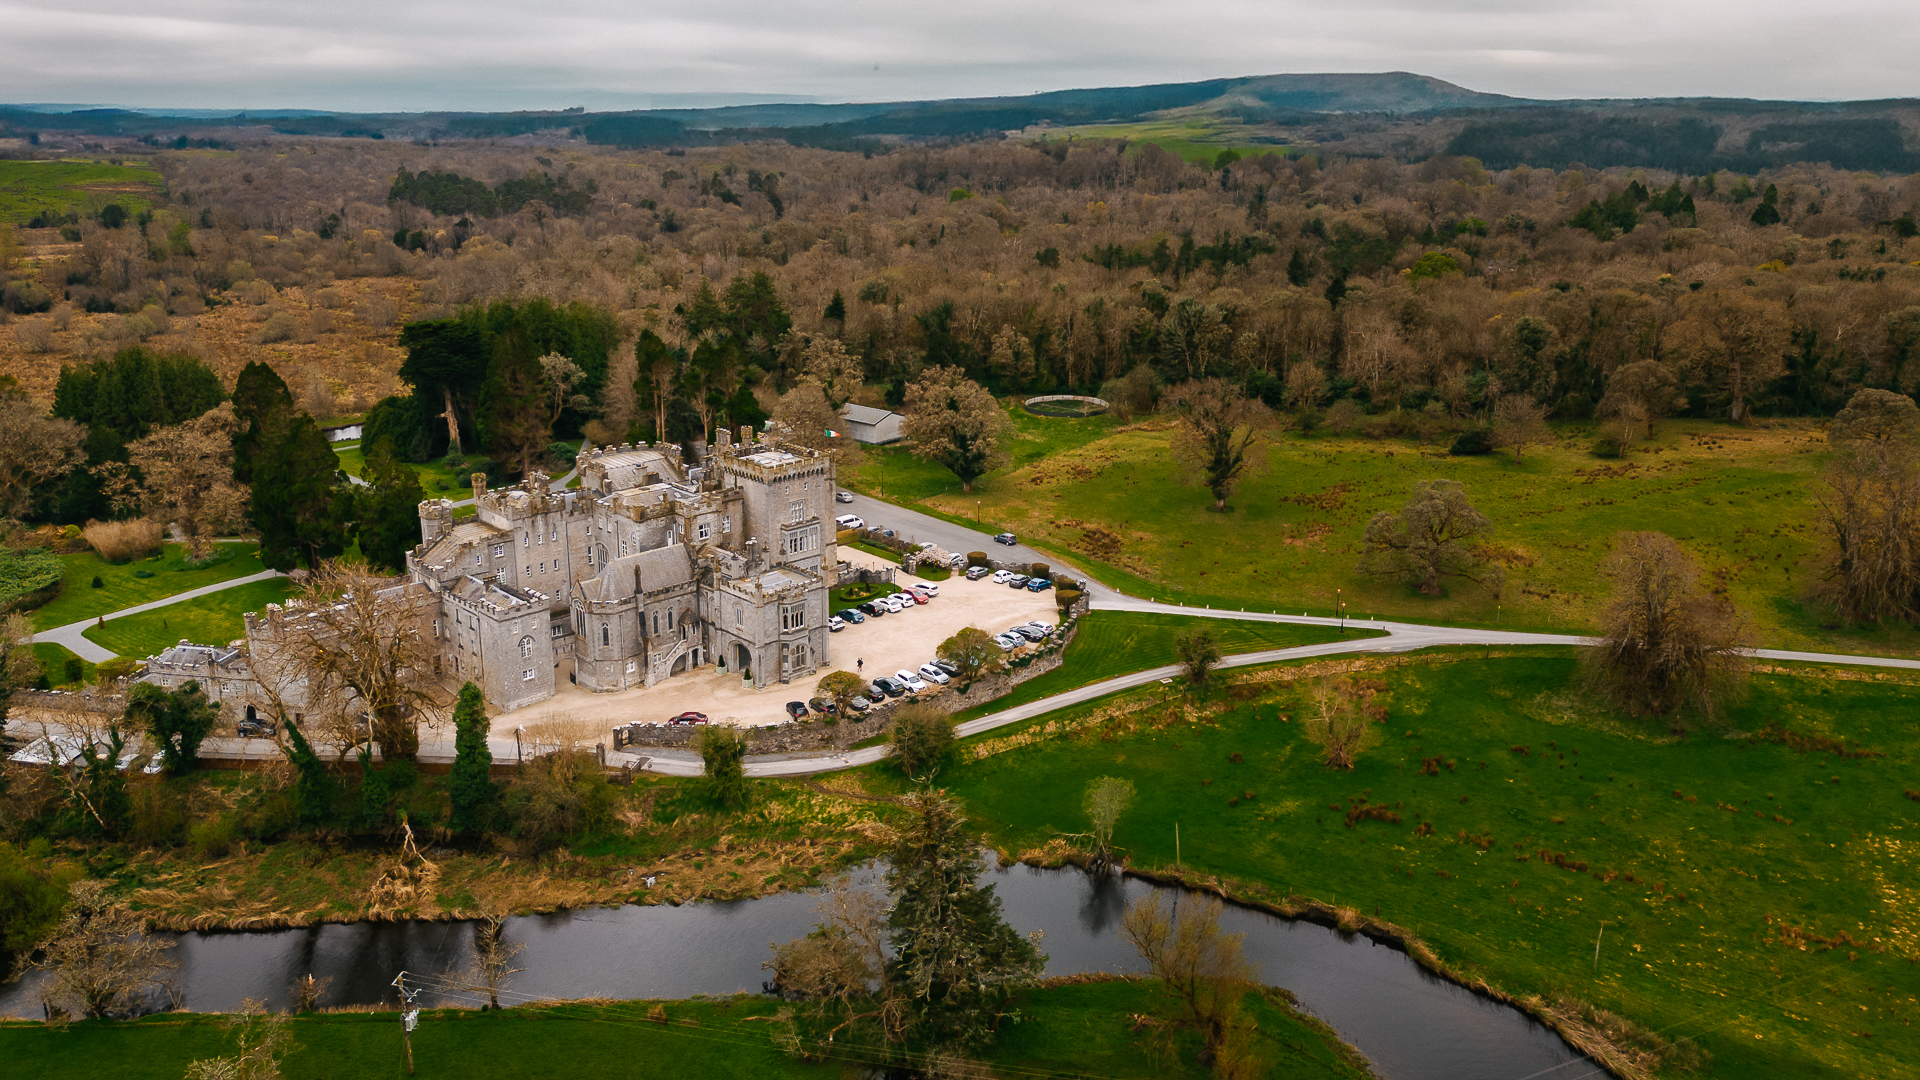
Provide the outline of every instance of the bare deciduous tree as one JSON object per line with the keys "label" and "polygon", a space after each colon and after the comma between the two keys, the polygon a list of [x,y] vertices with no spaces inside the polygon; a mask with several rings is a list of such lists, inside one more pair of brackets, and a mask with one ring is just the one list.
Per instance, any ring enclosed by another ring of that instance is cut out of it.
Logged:
{"label": "bare deciduous tree", "polygon": [[1920,620],[1920,409],[1905,395],[1870,389],[1858,392],[1835,418],[1828,434],[1836,452],[1823,474],[1826,489],[1817,497],[1831,541],[1824,578],[1814,593],[1837,609],[1845,618],[1877,622],[1891,619]]}
{"label": "bare deciduous tree", "polygon": [[1691,558],[1668,536],[1655,532],[1620,533],[1608,568],[1615,583],[1614,595],[1601,614],[1602,635],[1587,657],[1595,687],[1631,714],[1664,714],[1686,705],[1711,715],[1747,674],[1750,656],[1745,619],[1726,599],[1696,592],[1697,571]]}
{"label": "bare deciduous tree", "polygon": [[239,524],[244,513],[249,493],[233,479],[232,439],[237,426],[230,403],[224,403],[183,424],[162,428],[128,446],[129,464],[141,474],[138,504],[144,514],[172,524],[185,537],[191,554],[200,558],[211,550],[210,538]]}
{"label": "bare deciduous tree", "polygon": [[1217,638],[1212,631],[1201,627],[1182,632],[1176,636],[1174,643],[1174,653],[1190,681],[1195,685],[1206,684],[1213,669],[1222,658]]}
{"label": "bare deciduous tree", "polygon": [[1515,461],[1521,460],[1524,449],[1531,446],[1549,444],[1553,441],[1553,434],[1546,421],[1546,409],[1529,396],[1513,394],[1502,396],[1495,404],[1492,420],[1492,442],[1495,447],[1512,449]]}
{"label": "bare deciduous tree", "polygon": [[151,993],[177,964],[166,955],[175,942],[146,932],[145,919],[107,894],[108,882],[88,879],[74,883],[70,889],[71,900],[59,926],[36,947],[32,966],[49,973],[38,993],[50,1016],[87,1018],[130,1017],[143,1010]]}
{"label": "bare deciduous tree", "polygon": [[290,1029],[290,1018],[285,1014],[268,1012],[263,1002],[250,998],[244,1000],[241,1009],[226,1020],[224,1026],[235,1035],[238,1051],[230,1056],[196,1060],[189,1065],[185,1075],[188,1080],[278,1080],[282,1075],[280,1067],[281,1060],[298,1048]]}
{"label": "bare deciduous tree", "polygon": [[1400,515],[1381,510],[1369,523],[1364,534],[1365,553],[1359,567],[1365,573],[1398,578],[1416,586],[1423,595],[1442,595],[1441,578],[1456,577],[1480,583],[1498,595],[1504,583],[1504,571],[1472,541],[1487,531],[1491,521],[1469,504],[1463,483],[1450,480],[1422,480]]}
{"label": "bare deciduous tree", "polygon": [[1612,419],[1620,442],[1624,448],[1651,432],[1654,424],[1685,404],[1676,379],[1666,365],[1654,360],[1643,360],[1621,366],[1608,380],[1606,391],[1598,405],[1597,416]]}
{"label": "bare deciduous tree", "polygon": [[845,423],[831,405],[820,385],[808,378],[779,398],[770,412],[783,440],[813,449],[833,452],[839,469],[847,469],[858,464],[861,456],[858,444],[847,431]]}
{"label": "bare deciduous tree", "polygon": [[81,446],[87,430],[72,421],[47,416],[38,404],[23,400],[0,400],[0,514],[15,518],[22,512],[34,486],[63,475],[85,460]]}
{"label": "bare deciduous tree", "polygon": [[558,353],[548,353],[538,358],[544,384],[549,426],[557,423],[562,413],[569,408],[581,408],[589,404],[588,396],[575,390],[585,377],[584,371],[569,358]]}
{"label": "bare deciduous tree", "polygon": [[1113,832],[1118,820],[1130,805],[1135,793],[1135,786],[1130,780],[1113,777],[1099,777],[1090,782],[1085,793],[1084,807],[1090,821],[1097,864],[1104,865],[1111,863],[1113,855],[1112,844]]}
{"label": "bare deciduous tree", "polygon": [[864,382],[864,371],[859,357],[849,352],[838,339],[822,335],[809,340],[803,358],[805,377],[820,387],[830,405],[836,408],[848,401]]}
{"label": "bare deciduous tree", "polygon": [[1170,445],[1173,457],[1194,473],[1214,497],[1214,511],[1224,511],[1229,494],[1242,474],[1259,461],[1259,436],[1276,424],[1272,413],[1260,400],[1249,398],[1239,384],[1215,377],[1182,384],[1169,392],[1166,398],[1179,422]]}
{"label": "bare deciduous tree", "polygon": [[1311,711],[1301,720],[1304,737],[1322,748],[1324,765],[1330,769],[1351,770],[1361,753],[1379,736],[1366,712],[1367,692],[1348,676],[1325,676],[1315,681],[1311,691]]}
{"label": "bare deciduous tree", "polygon": [[434,667],[439,653],[428,626],[427,598],[420,589],[399,579],[376,577],[360,566],[329,560],[311,575],[299,598],[268,618],[262,632],[254,636],[257,651],[268,654],[268,664],[304,674],[304,699],[314,703],[351,702],[345,706],[370,718],[372,738],[387,759],[411,757],[419,750],[418,725],[423,718],[436,719],[448,698]]}
{"label": "bare deciduous tree", "polygon": [[491,1008],[500,1009],[499,994],[521,969],[511,966],[525,947],[524,943],[509,941],[505,935],[505,925],[511,911],[496,898],[488,897],[482,899],[481,916],[474,926],[473,958],[469,967],[461,979],[472,991],[487,993]]}
{"label": "bare deciduous tree", "polygon": [[1226,1045],[1236,1024],[1239,1002],[1258,982],[1258,973],[1244,955],[1241,934],[1225,933],[1219,925],[1224,906],[1216,898],[1189,898],[1176,902],[1156,892],[1140,899],[1127,910],[1121,932],[1147,962],[1152,973],[1184,1006],[1187,1023],[1200,1031],[1206,1041],[1201,1060],[1211,1062]]}

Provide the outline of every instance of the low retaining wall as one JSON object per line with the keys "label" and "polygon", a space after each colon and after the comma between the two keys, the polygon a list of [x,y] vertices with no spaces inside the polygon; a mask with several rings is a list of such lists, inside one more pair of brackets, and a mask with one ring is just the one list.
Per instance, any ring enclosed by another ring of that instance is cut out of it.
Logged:
{"label": "low retaining wall", "polygon": [[[747,740],[747,753],[755,755],[844,749],[888,731],[892,710],[909,701],[927,700],[955,712],[1004,696],[1022,683],[1061,667],[1065,649],[1077,635],[1078,613],[1073,616],[1057,641],[1015,660],[1009,669],[974,681],[963,688],[956,684],[913,698],[887,699],[856,720],[843,720],[836,723],[790,723],[741,729]],[[702,729],[700,725],[634,724],[621,729],[628,737],[615,740],[615,748],[690,748]]]}
{"label": "low retaining wall", "polygon": [[44,709],[62,711],[80,711],[110,715],[119,715],[125,711],[126,699],[125,694],[114,692],[100,693],[93,690],[73,691],[22,689],[15,691],[10,700],[11,707],[22,709]]}

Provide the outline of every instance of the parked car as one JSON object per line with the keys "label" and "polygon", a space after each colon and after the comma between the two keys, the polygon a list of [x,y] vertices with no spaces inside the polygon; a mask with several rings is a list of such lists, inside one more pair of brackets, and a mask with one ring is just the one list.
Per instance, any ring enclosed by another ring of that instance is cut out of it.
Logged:
{"label": "parked car", "polygon": [[1003,633],[994,636],[993,640],[1005,651],[1011,651],[1026,643],[1022,636],[1009,633]]}
{"label": "parked car", "polygon": [[893,677],[897,682],[904,683],[908,690],[916,693],[921,690],[926,689],[927,683],[915,673],[903,669],[895,673]]}
{"label": "parked car", "polygon": [[897,534],[894,530],[887,528],[881,528],[874,531],[880,536],[887,538],[896,538]]}
{"label": "parked car", "polygon": [[835,501],[839,503],[853,503],[853,494],[844,490],[836,490],[835,495]]}
{"label": "parked car", "polygon": [[857,624],[866,621],[867,616],[862,612],[854,608],[846,608],[834,614],[849,623]]}
{"label": "parked car", "polygon": [[865,696],[855,696],[848,703],[849,709],[855,712],[863,712],[867,711],[871,708],[873,703]]}
{"label": "parked car", "polygon": [[865,521],[858,516],[849,514],[836,518],[836,524],[840,530],[865,528]]}
{"label": "parked car", "polygon": [[1044,578],[1032,578],[1026,583],[1026,587],[1029,591],[1038,592],[1052,587],[1051,581]]}
{"label": "parked car", "polygon": [[981,566],[969,567],[965,574],[966,579],[970,581],[976,581],[987,576],[992,572],[987,567]]}
{"label": "parked car", "polygon": [[809,713],[806,703],[799,701],[791,701],[786,704],[785,708],[790,717],[797,720],[806,717]]}
{"label": "parked car", "polygon": [[1010,628],[1008,633],[1018,635],[1028,641],[1036,643],[1045,639],[1047,634],[1030,626],[1023,625]]}
{"label": "parked car", "polygon": [[912,601],[915,606],[924,606],[930,602],[930,597],[926,594],[916,590],[897,594],[895,594]]}
{"label": "parked car", "polygon": [[1016,546],[1017,540],[1014,533],[1008,532],[1004,532],[994,536],[992,539],[996,542],[1008,546]]}
{"label": "parked car", "polygon": [[271,737],[273,730],[271,725],[258,719],[252,720],[241,719],[237,725],[237,733],[240,738],[256,738]]}
{"label": "parked car", "polygon": [[669,718],[666,722],[670,725],[693,724],[707,724],[709,720],[706,714],[695,711],[688,711]]}
{"label": "parked car", "polygon": [[990,581],[995,584],[1004,584],[1013,576],[1012,572],[1004,569],[993,571]]}
{"label": "parked car", "polygon": [[819,697],[810,698],[807,704],[814,712],[829,715],[837,714],[839,708],[833,701]]}
{"label": "parked car", "polygon": [[877,601],[884,604],[889,612],[894,613],[901,612],[904,608],[905,603],[902,599],[900,594],[890,594]]}
{"label": "parked car", "polygon": [[1007,585],[1011,588],[1016,589],[1020,589],[1024,588],[1029,580],[1026,575],[1018,574],[1014,574],[1007,579]]}
{"label": "parked car", "polygon": [[1043,621],[1033,620],[1024,625],[1038,630],[1044,634],[1051,634],[1055,628],[1052,624],[1047,623]]}
{"label": "parked car", "polygon": [[887,608],[876,600],[859,604],[857,610],[867,616],[876,617],[886,613]]}
{"label": "parked car", "polygon": [[847,621],[838,616],[830,616],[828,622],[828,628],[830,632],[838,632],[844,629],[847,625]]}
{"label": "parked car", "polygon": [[909,584],[910,590],[928,597],[936,597],[939,592],[938,586],[931,582],[919,581]]}
{"label": "parked car", "polygon": [[931,662],[937,667],[951,677],[957,677],[961,675],[963,670],[959,665],[949,660],[940,659]]}
{"label": "parked car", "polygon": [[903,695],[907,688],[902,684],[898,684],[892,679],[884,675],[873,680],[872,687],[875,699],[884,698],[897,698]]}
{"label": "parked car", "polygon": [[941,685],[946,685],[950,680],[950,676],[933,663],[922,664],[916,673],[926,680]]}

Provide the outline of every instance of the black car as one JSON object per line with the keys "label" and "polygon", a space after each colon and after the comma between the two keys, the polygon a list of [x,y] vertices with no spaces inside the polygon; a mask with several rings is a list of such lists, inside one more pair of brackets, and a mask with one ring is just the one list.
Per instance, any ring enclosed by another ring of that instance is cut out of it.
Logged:
{"label": "black car", "polygon": [[273,727],[265,721],[244,719],[238,722],[237,731],[240,738],[262,738],[271,737],[273,733]]}
{"label": "black car", "polygon": [[856,696],[848,702],[850,710],[854,712],[863,712],[868,711],[871,707],[872,703],[866,696]]}
{"label": "black car", "polygon": [[878,695],[890,698],[897,698],[902,696],[907,688],[891,678],[883,676],[874,680],[872,686]]}
{"label": "black car", "polygon": [[869,601],[858,605],[858,611],[868,616],[877,618],[885,613],[885,609],[881,607],[873,602]]}
{"label": "black car", "polygon": [[804,702],[796,701],[789,701],[785,706],[787,713],[794,719],[798,719],[806,717],[809,711],[807,706]]}
{"label": "black car", "polygon": [[808,702],[809,707],[815,712],[827,715],[836,714],[838,710],[837,705],[832,701],[819,697],[813,697]]}
{"label": "black car", "polygon": [[1024,589],[1029,579],[1026,575],[1015,574],[1008,579],[1008,586],[1013,589]]}
{"label": "black car", "polygon": [[1015,534],[1008,532],[1004,532],[996,535],[992,538],[995,542],[1008,546],[1015,546],[1017,542]]}

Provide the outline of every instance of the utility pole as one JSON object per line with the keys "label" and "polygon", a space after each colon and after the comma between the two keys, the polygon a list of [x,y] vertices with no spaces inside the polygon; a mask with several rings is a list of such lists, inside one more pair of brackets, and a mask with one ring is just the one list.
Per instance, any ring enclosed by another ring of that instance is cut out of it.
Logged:
{"label": "utility pole", "polygon": [[403,1039],[408,1075],[414,1075],[414,1064],[410,1036],[417,1023],[419,1011],[415,1004],[420,991],[408,991],[404,984],[406,973],[403,969],[392,984],[398,988],[402,1002],[401,1018],[403,1033]]}

